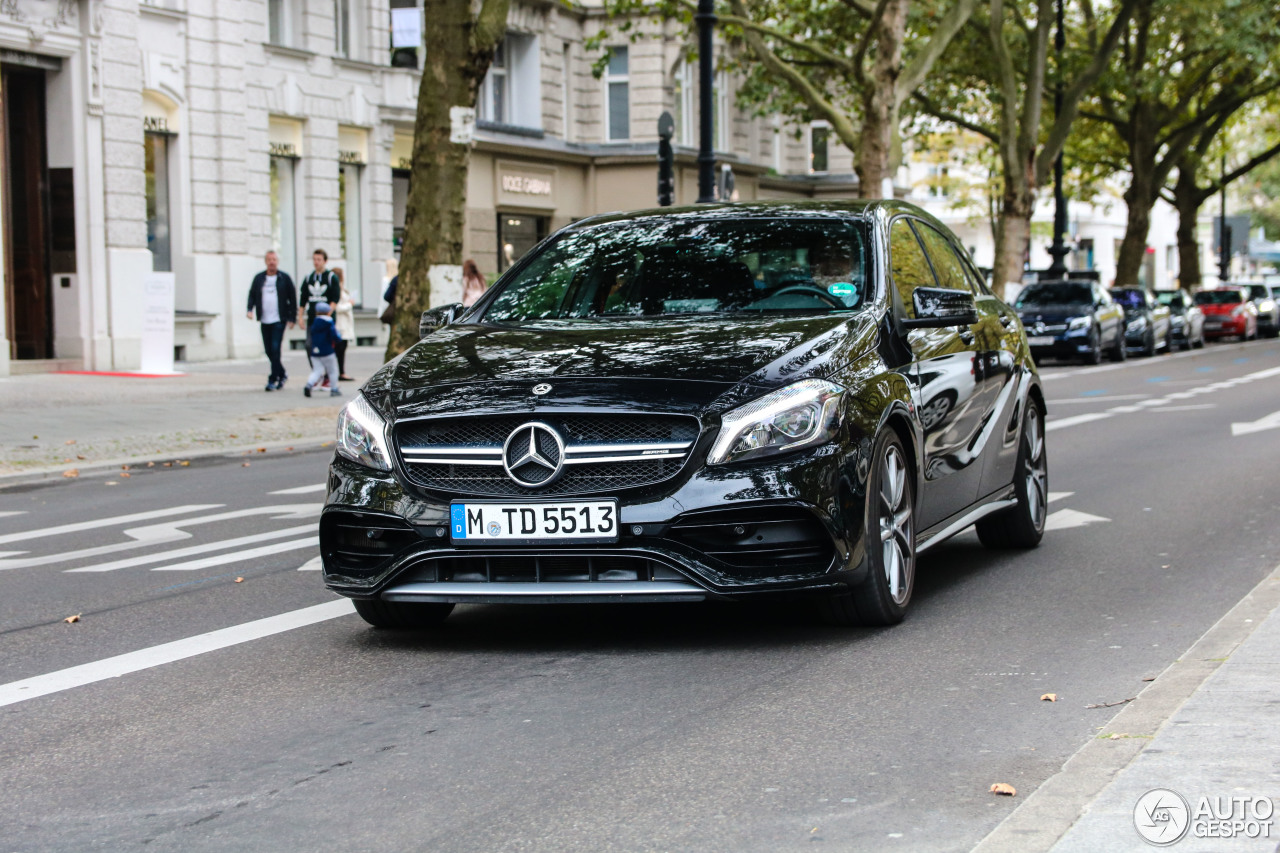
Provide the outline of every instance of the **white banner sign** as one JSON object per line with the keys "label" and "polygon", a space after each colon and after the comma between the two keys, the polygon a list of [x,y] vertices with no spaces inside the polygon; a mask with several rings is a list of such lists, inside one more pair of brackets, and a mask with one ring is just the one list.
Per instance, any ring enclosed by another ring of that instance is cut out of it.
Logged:
{"label": "white banner sign", "polygon": [[143,287],[143,312],[140,372],[152,374],[174,374],[174,327],[175,285],[173,272],[153,272],[145,279]]}

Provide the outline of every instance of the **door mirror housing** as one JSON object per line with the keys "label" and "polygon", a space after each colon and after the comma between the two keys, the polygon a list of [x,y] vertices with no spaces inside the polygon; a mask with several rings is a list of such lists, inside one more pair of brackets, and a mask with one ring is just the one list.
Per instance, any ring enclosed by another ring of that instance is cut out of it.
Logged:
{"label": "door mirror housing", "polygon": [[979,320],[973,295],[969,292],[945,288],[916,287],[913,293],[913,306],[915,310],[915,319],[903,320],[903,326],[908,329],[937,328],[971,325]]}
{"label": "door mirror housing", "polygon": [[423,312],[420,319],[419,328],[420,339],[424,338],[431,333],[452,323],[464,307],[461,303],[452,303],[450,304],[436,307]]}

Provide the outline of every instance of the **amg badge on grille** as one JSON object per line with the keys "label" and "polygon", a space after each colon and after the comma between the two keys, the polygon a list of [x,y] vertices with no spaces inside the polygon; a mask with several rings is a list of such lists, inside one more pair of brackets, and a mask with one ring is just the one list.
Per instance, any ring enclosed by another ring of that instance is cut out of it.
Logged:
{"label": "amg badge on grille", "polygon": [[530,422],[517,427],[509,436],[503,446],[503,466],[510,479],[519,485],[528,488],[536,488],[550,485],[560,476],[565,460],[565,444],[559,433],[553,427],[541,422]]}

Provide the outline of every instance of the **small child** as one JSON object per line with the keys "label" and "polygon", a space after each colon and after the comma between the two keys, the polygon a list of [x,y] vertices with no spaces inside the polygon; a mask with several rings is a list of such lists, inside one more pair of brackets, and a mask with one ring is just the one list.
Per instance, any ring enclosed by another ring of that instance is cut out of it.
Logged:
{"label": "small child", "polygon": [[341,341],[342,337],[335,327],[333,319],[330,315],[331,308],[327,302],[320,302],[316,308],[316,316],[310,330],[312,364],[312,371],[303,389],[305,397],[311,397],[312,388],[326,375],[331,389],[330,396],[342,396],[338,387],[339,373],[335,344]]}

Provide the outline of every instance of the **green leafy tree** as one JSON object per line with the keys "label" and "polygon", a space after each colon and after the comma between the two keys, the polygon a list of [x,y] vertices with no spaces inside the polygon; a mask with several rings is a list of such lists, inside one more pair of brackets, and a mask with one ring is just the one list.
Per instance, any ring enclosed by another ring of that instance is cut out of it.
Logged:
{"label": "green leafy tree", "polygon": [[412,159],[412,178],[407,203],[395,315],[385,357],[391,359],[417,341],[420,314],[432,305],[432,284],[447,289],[460,280],[470,146],[467,141],[455,141],[454,130],[460,119],[458,108],[472,110],[497,46],[505,34],[510,0],[424,0],[424,65],[417,102]]}

